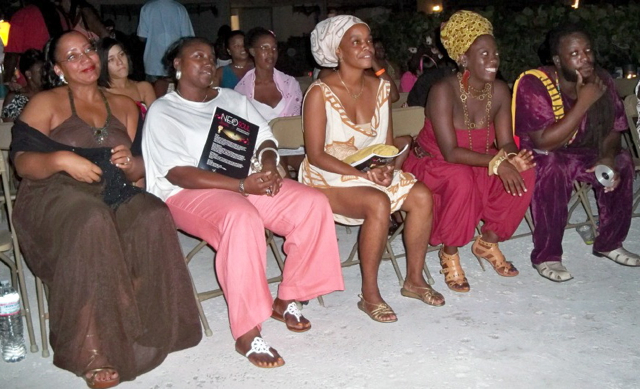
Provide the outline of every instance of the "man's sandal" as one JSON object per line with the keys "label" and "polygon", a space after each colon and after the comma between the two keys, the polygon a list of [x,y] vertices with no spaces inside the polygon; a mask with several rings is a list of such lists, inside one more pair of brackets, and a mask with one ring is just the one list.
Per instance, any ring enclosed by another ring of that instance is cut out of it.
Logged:
{"label": "man's sandal", "polygon": [[[271,348],[268,344],[262,337],[256,336],[251,343],[251,347],[250,350],[243,354],[236,346],[236,351],[247,358],[254,365],[261,368],[272,368],[279,367],[284,365],[284,361],[277,353],[275,349]],[[281,359],[282,364],[277,364],[273,366],[265,365],[260,365],[255,361],[248,357],[253,354],[264,354],[268,355],[274,359],[275,364]]]}
{"label": "man's sandal", "polygon": [[[382,323],[392,323],[397,321],[397,317],[392,319],[384,319],[385,316],[395,315],[395,313],[389,305],[383,302],[384,303],[375,304],[367,302],[361,294],[359,296],[361,300],[357,304],[358,308],[364,312],[373,320]],[[370,311],[366,309],[365,305],[368,305],[374,307],[374,309]]]}
{"label": "man's sandal", "polygon": [[85,381],[88,387],[92,389],[103,389],[110,388],[116,386],[121,382],[119,376],[115,378],[108,380],[96,380],[98,373],[109,371],[113,373],[117,373],[117,370],[113,367],[107,366],[100,368],[90,369],[86,371],[82,374],[82,377]]}
{"label": "man's sandal", "polygon": [[555,282],[563,282],[571,280],[573,277],[562,263],[558,261],[549,261],[533,265],[538,272],[541,276]]}
{"label": "man's sandal", "polygon": [[609,252],[601,252],[593,251],[593,255],[600,257],[604,257],[612,260],[617,263],[625,266],[636,267],[640,266],[640,256],[636,254],[630,252],[622,247],[618,248]]}
{"label": "man's sandal", "polygon": [[441,249],[438,254],[442,268],[440,272],[445,276],[445,282],[450,289],[456,292],[463,292],[461,293],[469,292],[470,288],[468,281],[460,264],[460,258],[457,252],[451,255],[447,254]]}
{"label": "man's sandal", "polygon": [[481,237],[477,237],[472,246],[472,252],[477,259],[484,272],[485,268],[482,259],[483,259],[490,263],[495,271],[500,275],[506,277],[518,276],[519,272],[511,262],[507,261],[499,248],[497,243],[492,243],[482,240]]}
{"label": "man's sandal", "polygon": [[[274,319],[285,323],[288,330],[299,333],[307,331],[311,329],[311,323],[306,319],[302,316],[301,312],[298,307],[295,301],[288,304],[286,310],[281,314],[277,312],[273,308],[271,317]],[[298,324],[302,323],[304,325],[302,327],[296,326],[291,326],[286,322],[285,317],[287,315],[291,315],[295,317]],[[305,319],[304,323],[301,319]]]}
{"label": "man's sandal", "polygon": [[420,300],[426,304],[437,307],[445,305],[445,301],[443,295],[436,291],[430,286],[424,287],[417,287],[405,282],[405,285],[419,292],[415,292],[403,286],[401,289],[401,294],[406,297],[413,298]]}

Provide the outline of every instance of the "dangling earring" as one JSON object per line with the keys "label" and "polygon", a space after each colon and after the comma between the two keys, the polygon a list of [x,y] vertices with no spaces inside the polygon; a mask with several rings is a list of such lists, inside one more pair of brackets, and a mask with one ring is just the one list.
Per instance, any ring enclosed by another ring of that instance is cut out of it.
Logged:
{"label": "dangling earring", "polygon": [[175,76],[176,80],[180,80],[180,79],[182,75],[182,73],[180,69],[177,69],[176,72]]}
{"label": "dangling earring", "polygon": [[466,91],[468,91],[468,81],[470,77],[470,71],[467,69],[465,69],[462,76],[462,83],[465,90]]}
{"label": "dangling earring", "polygon": [[65,74],[60,74],[59,76],[60,82],[61,82],[66,85],[67,83],[68,85],[68,83],[65,78],[64,75]]}

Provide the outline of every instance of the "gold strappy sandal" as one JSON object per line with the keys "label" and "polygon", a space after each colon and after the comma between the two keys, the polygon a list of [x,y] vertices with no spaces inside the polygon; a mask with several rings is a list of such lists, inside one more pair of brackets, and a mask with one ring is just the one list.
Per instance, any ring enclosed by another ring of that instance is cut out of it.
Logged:
{"label": "gold strappy sandal", "polygon": [[[367,302],[362,295],[358,295],[361,300],[357,304],[358,308],[364,312],[373,320],[382,323],[392,323],[397,321],[397,317],[394,319],[384,319],[385,316],[394,315],[396,314],[388,304],[384,303],[375,304]],[[365,308],[365,304],[366,304],[375,308],[370,311]]]}
{"label": "gold strappy sandal", "polygon": [[[405,286],[401,287],[401,294],[406,297],[413,298],[420,300],[426,304],[437,307],[445,305],[445,301],[443,295],[436,291],[430,286],[424,287],[418,287],[405,282]],[[418,291],[416,292],[411,290],[405,287],[406,286]],[[440,300],[440,303],[437,302]]]}

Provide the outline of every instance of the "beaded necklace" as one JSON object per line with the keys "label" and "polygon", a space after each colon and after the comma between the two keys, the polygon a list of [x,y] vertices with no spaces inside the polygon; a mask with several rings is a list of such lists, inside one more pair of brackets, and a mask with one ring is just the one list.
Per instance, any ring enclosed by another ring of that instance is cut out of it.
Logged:
{"label": "beaded necklace", "polygon": [[492,91],[491,83],[486,83],[484,89],[480,91],[470,86],[468,91],[465,90],[462,80],[462,73],[457,73],[460,90],[460,99],[462,103],[465,125],[468,131],[469,143],[469,149],[473,150],[472,132],[471,131],[476,129],[484,124],[484,120],[481,120],[477,123],[471,121],[469,115],[467,101],[470,96],[479,100],[487,99],[485,108],[486,114],[486,133],[487,131],[485,154],[488,154],[490,143],[490,116],[492,101]]}

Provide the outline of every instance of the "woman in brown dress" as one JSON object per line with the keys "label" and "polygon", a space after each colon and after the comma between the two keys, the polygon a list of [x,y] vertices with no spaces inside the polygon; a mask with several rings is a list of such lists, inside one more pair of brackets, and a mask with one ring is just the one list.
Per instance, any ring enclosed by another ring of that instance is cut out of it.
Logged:
{"label": "woman in brown dress", "polygon": [[65,84],[34,96],[13,129],[12,157],[18,173],[23,179],[16,202],[14,220],[26,260],[33,271],[49,287],[50,340],[54,353],[54,364],[83,377],[89,387],[111,387],[151,370],[160,364],[169,352],[195,346],[202,337],[196,306],[171,215],[161,200],[130,185],[144,175],[143,157],[131,155],[130,146],[136,132],[138,112],[134,103],[128,98],[106,92],[97,85],[100,63],[94,46],[79,32],[67,32],[49,42],[45,50],[45,73]]}

